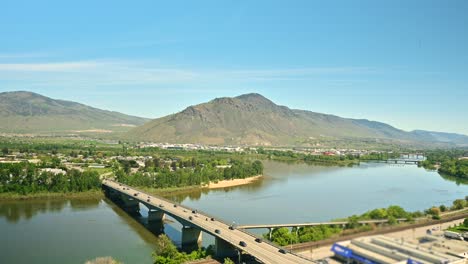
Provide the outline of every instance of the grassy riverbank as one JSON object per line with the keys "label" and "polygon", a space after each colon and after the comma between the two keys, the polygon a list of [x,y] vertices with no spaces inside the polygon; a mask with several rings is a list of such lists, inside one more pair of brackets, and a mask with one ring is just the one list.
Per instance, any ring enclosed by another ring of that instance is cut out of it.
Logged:
{"label": "grassy riverbank", "polygon": [[0,193],[0,200],[25,200],[45,198],[57,198],[78,199],[99,198],[103,198],[104,196],[103,192],[98,189],[94,190],[91,190],[83,192],[70,192],[66,193],[56,192],[42,192],[25,194],[25,195],[21,194],[8,192],[9,193]]}
{"label": "grassy riverbank", "polygon": [[[208,185],[195,185],[179,187],[156,188],[150,187],[136,187],[139,189],[147,193],[160,196],[166,196],[164,197],[182,194],[186,194],[198,191],[198,192],[207,191],[211,189],[223,188],[227,188],[246,185],[250,184],[262,178],[264,175],[258,175],[256,176],[250,177],[243,179],[238,179],[226,180],[217,183],[213,182]],[[220,183],[223,187],[218,187]]]}
{"label": "grassy riverbank", "polygon": [[198,185],[194,185],[196,186],[173,187],[163,188],[143,187],[139,187],[137,188],[147,193],[160,196],[168,196],[180,194],[190,193],[195,191],[199,191],[203,190],[203,187]]}

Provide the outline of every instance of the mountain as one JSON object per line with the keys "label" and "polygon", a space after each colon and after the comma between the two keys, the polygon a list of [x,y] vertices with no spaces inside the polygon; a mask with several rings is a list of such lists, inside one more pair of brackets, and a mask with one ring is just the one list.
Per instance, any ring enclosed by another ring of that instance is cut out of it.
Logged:
{"label": "mountain", "polygon": [[22,91],[6,92],[0,93],[0,132],[7,133],[31,133],[35,134],[92,132],[96,133],[117,132],[124,132],[134,127],[145,123],[148,119],[122,114],[117,112],[102,110],[78,103],[69,101],[52,99],[35,93]]}
{"label": "mountain", "polygon": [[468,146],[468,136],[460,134],[455,133],[439,132],[420,130],[411,131],[411,135],[412,134],[418,138],[419,140],[429,142],[443,142],[451,144],[459,145]]}
{"label": "mountain", "polygon": [[[384,123],[360,119],[341,118],[337,116],[301,110],[296,110],[276,104],[259,94],[247,94],[232,98],[218,98],[209,102],[189,107],[178,113],[153,120],[129,131],[126,138],[145,141],[181,143],[228,144],[266,145],[303,145],[325,140],[370,140],[375,142],[388,141],[400,144],[407,144],[424,141],[419,138],[422,132],[407,132],[396,128]],[[423,138],[428,141],[441,142],[455,137],[441,136],[437,137],[428,135]],[[464,142],[468,137],[461,135],[459,142]]]}

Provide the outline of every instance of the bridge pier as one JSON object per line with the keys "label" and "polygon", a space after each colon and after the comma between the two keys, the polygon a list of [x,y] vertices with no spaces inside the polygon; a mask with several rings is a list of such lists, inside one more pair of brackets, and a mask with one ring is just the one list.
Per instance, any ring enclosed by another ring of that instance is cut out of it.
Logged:
{"label": "bridge pier", "polygon": [[193,245],[200,245],[202,241],[202,234],[201,230],[197,228],[184,226],[182,229],[182,247],[189,247]]}
{"label": "bridge pier", "polygon": [[111,188],[105,187],[103,185],[104,192],[105,190],[105,195],[112,200],[115,200],[120,198],[120,193],[117,191]]}
{"label": "bridge pier", "polygon": [[272,238],[272,233],[274,229],[275,228],[270,228],[272,227],[268,228],[269,232],[268,231],[269,238],[270,242]]}
{"label": "bridge pier", "polygon": [[221,258],[231,257],[236,257],[238,254],[237,250],[234,246],[220,238],[216,237],[215,240],[215,253],[216,257]]}
{"label": "bridge pier", "polygon": [[147,224],[147,229],[151,232],[157,236],[164,234],[164,223],[162,222],[156,221],[150,222],[150,220]]}
{"label": "bridge pier", "polygon": [[148,214],[148,222],[163,222],[165,219],[165,213],[162,211],[153,209],[149,209]]}
{"label": "bridge pier", "polygon": [[121,201],[123,202],[122,204],[124,209],[130,212],[139,212],[139,201],[125,194],[121,194],[120,197]]}

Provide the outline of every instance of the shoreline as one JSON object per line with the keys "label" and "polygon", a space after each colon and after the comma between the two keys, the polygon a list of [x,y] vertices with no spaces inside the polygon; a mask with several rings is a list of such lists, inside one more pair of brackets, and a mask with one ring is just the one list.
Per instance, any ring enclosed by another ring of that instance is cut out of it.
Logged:
{"label": "shoreline", "polygon": [[203,187],[205,188],[210,189],[217,189],[231,187],[246,185],[254,182],[264,177],[263,175],[257,175],[255,176],[254,176],[242,179],[238,179],[224,180],[216,182],[211,182],[207,185]]}
{"label": "shoreline", "polygon": [[104,196],[103,192],[99,189],[100,190],[91,190],[83,192],[57,193],[59,192],[48,192],[32,193],[24,195],[15,193],[0,193],[0,201],[28,200],[39,199],[43,198],[48,199],[82,199],[99,198],[103,198]]}
{"label": "shoreline", "polygon": [[[212,182],[205,185],[201,185],[177,187],[171,187],[160,189],[140,187],[143,190],[150,193],[162,196],[167,196],[188,193],[195,191],[199,191],[232,187],[240,186],[250,184],[264,177],[263,174],[242,179],[223,180],[216,183]],[[0,193],[0,201],[28,200],[45,198],[50,199],[57,199],[62,198],[75,199],[98,198],[106,197],[101,190],[89,190],[91,191],[66,193],[50,192],[31,193],[25,195],[14,193]]]}

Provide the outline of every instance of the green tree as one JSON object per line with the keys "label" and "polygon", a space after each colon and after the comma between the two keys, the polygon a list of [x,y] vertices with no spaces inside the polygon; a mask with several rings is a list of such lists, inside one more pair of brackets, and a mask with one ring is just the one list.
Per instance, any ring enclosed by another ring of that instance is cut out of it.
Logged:
{"label": "green tree", "polygon": [[359,217],[355,215],[348,217],[348,225],[347,223],[346,228],[351,229],[357,228],[359,225]]}
{"label": "green tree", "polygon": [[194,251],[189,254],[183,252],[179,252],[176,247],[172,242],[167,236],[163,234],[158,237],[156,243],[156,249],[153,253],[153,259],[155,264],[181,264],[190,261],[205,258],[209,255],[206,250],[200,249]]}
{"label": "green tree", "polygon": [[3,147],[2,150],[3,155],[7,155],[9,153],[9,149],[7,147]]}
{"label": "green tree", "polygon": [[176,247],[172,242],[165,234],[159,236],[156,242],[155,250],[153,253],[154,264],[173,264],[179,263],[175,261],[180,259],[179,253]]}
{"label": "green tree", "polygon": [[453,202],[453,209],[458,210],[460,210],[467,206],[467,201],[463,199],[458,199]]}
{"label": "green tree", "polygon": [[387,208],[387,214],[389,217],[391,216],[395,218],[406,218],[408,213],[401,207],[400,206],[392,205]]}
{"label": "green tree", "polygon": [[387,217],[387,210],[383,208],[378,208],[380,209],[375,209],[369,212],[369,217],[372,219],[386,219]]}
{"label": "green tree", "polygon": [[393,225],[397,224],[398,223],[397,219],[393,216],[389,216],[388,219],[388,224]]}
{"label": "green tree", "polygon": [[440,215],[440,211],[442,211],[437,207],[433,207],[429,209],[429,214],[435,216],[437,215],[438,216]]}
{"label": "green tree", "polygon": [[271,235],[271,241],[281,246],[285,246],[291,244],[295,239],[292,235],[288,228],[282,227],[283,228],[278,228],[273,230]]}
{"label": "green tree", "polygon": [[225,258],[223,263],[226,264],[234,264],[236,263],[229,258]]}
{"label": "green tree", "polygon": [[445,212],[447,209],[448,208],[444,205],[440,205],[439,208],[441,212]]}

